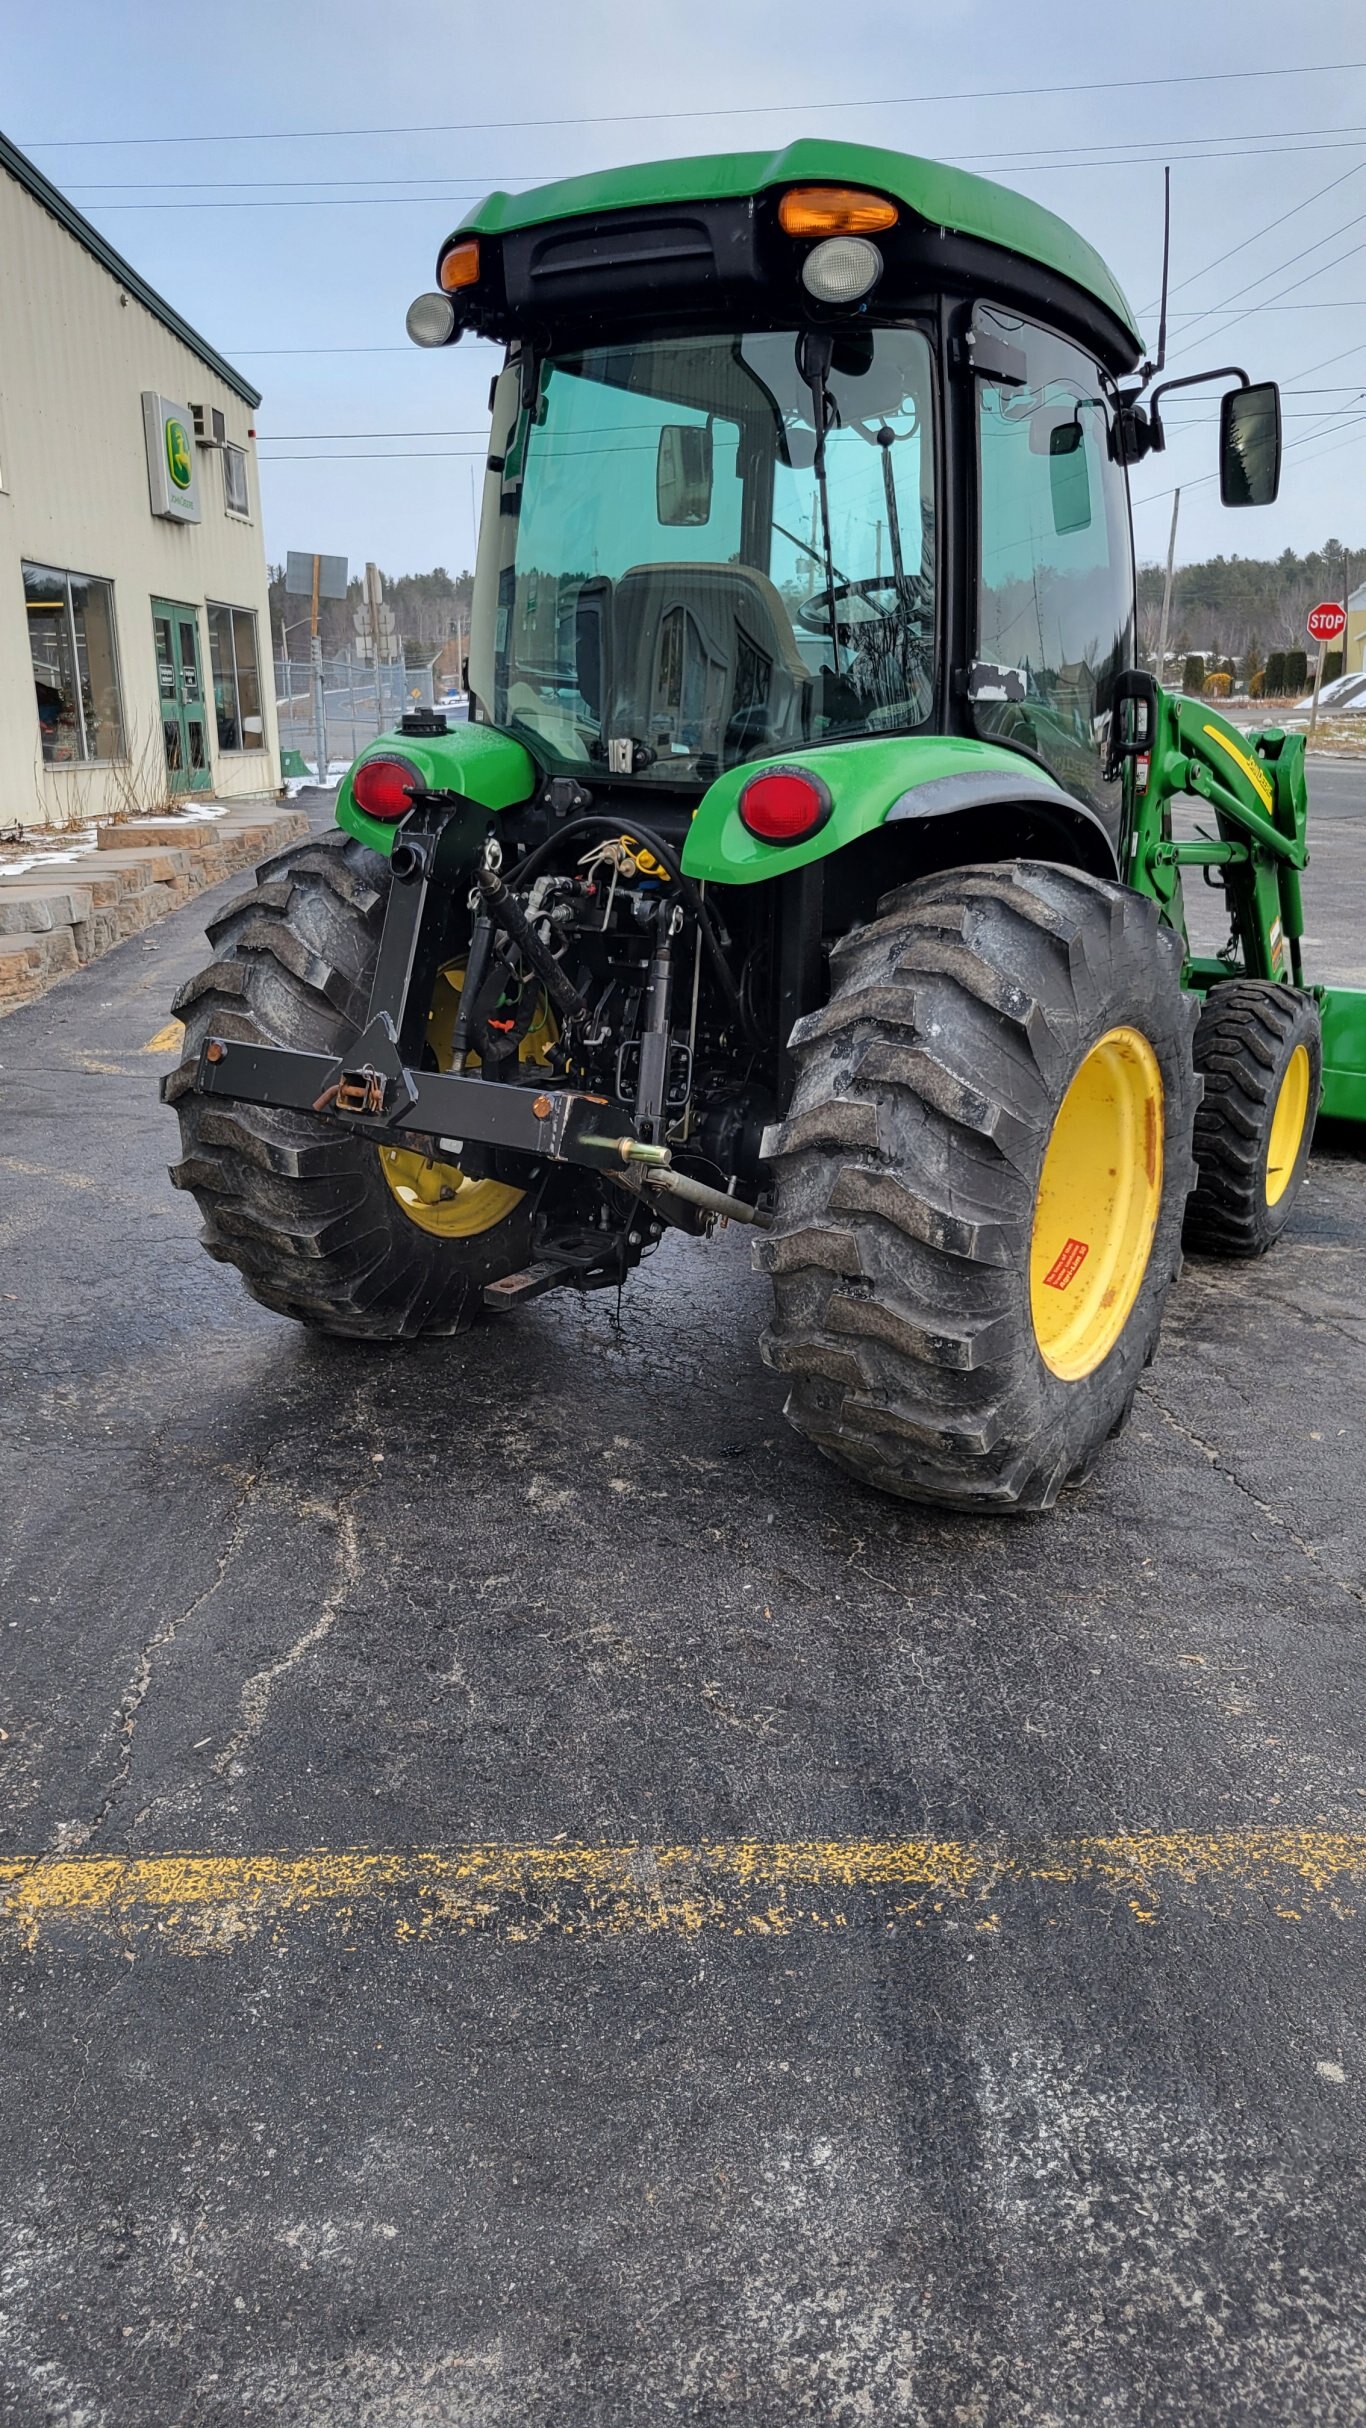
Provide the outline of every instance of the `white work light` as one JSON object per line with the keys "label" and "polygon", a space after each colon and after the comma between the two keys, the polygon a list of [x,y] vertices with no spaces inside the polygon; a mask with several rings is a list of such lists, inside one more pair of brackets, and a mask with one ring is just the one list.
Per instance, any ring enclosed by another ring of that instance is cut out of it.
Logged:
{"label": "white work light", "polygon": [[449,342],[455,326],[456,315],[454,303],[448,295],[433,290],[419,295],[408,308],[405,326],[410,339],[421,347],[437,347]]}
{"label": "white work light", "polygon": [[871,290],[881,273],[882,257],[878,247],[866,239],[855,236],[835,236],[818,243],[807,256],[802,267],[802,281],[808,292],[823,302],[842,304],[857,301]]}

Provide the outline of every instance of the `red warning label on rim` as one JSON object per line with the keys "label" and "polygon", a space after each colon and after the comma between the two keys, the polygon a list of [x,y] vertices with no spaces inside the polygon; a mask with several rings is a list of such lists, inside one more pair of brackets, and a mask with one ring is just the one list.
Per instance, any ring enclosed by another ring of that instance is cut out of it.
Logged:
{"label": "red warning label on rim", "polygon": [[1074,1280],[1089,1253],[1089,1243],[1069,1237],[1049,1271],[1043,1277],[1045,1285],[1060,1290],[1066,1290]]}

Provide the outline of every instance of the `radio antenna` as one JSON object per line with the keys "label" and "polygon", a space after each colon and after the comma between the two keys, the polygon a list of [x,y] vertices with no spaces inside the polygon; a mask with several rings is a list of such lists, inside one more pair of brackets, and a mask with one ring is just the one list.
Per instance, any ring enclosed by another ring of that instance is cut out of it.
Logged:
{"label": "radio antenna", "polygon": [[1145,386],[1164,369],[1167,343],[1169,272],[1171,220],[1170,187],[1170,165],[1164,167],[1164,216],[1160,313],[1157,356],[1155,361],[1144,361],[1141,383]]}

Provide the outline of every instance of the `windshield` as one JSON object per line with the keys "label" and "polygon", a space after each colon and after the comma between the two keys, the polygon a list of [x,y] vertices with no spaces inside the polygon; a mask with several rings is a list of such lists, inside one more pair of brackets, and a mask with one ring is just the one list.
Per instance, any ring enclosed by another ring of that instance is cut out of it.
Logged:
{"label": "windshield", "polygon": [[[657,782],[706,782],[727,765],[829,737],[915,728],[931,713],[934,627],[934,524],[930,349],[919,330],[861,328],[835,337],[827,371],[818,347],[799,364],[795,331],[638,341],[542,360],[538,376],[513,363],[499,382],[477,578],[471,682],[484,714],[525,737],[543,762],[570,771],[595,766]],[[817,442],[817,395],[825,397],[824,480]]]}

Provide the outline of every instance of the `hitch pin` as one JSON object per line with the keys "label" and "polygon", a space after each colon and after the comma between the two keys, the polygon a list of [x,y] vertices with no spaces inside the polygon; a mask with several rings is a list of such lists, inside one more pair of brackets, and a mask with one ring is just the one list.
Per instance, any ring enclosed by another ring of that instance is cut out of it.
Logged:
{"label": "hitch pin", "polygon": [[646,1166],[642,1177],[647,1186],[682,1199],[714,1217],[764,1229],[773,1227],[770,1213],[674,1171],[670,1148],[624,1136],[618,1139],[584,1136],[580,1143],[590,1147],[615,1149],[624,1163]]}

